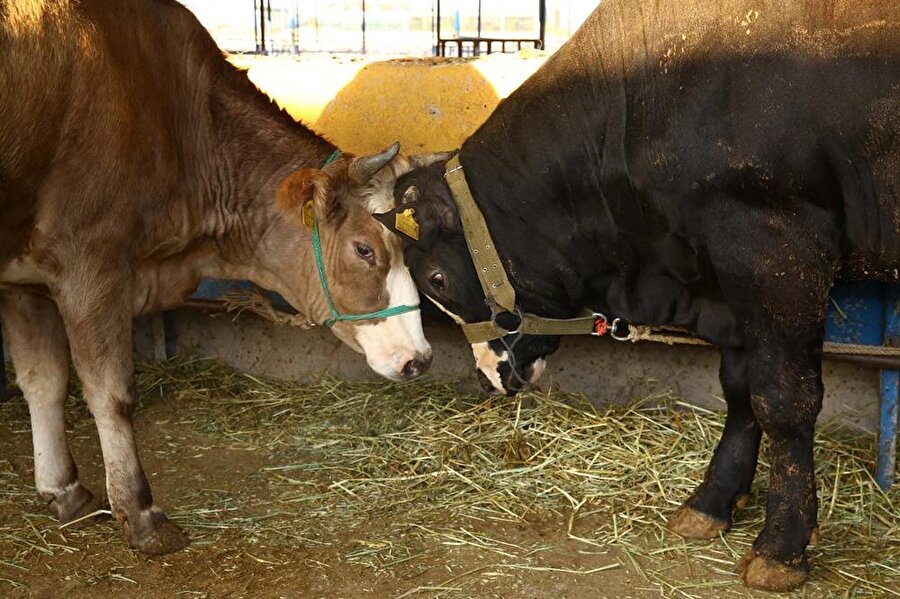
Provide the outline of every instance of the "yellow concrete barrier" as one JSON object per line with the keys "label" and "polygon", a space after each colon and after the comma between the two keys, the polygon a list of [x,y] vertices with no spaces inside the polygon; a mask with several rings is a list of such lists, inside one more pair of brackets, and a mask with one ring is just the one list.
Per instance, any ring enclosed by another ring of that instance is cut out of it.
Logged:
{"label": "yellow concrete barrier", "polygon": [[292,115],[347,151],[361,153],[377,151],[399,139],[405,153],[429,152],[456,148],[489,116],[499,101],[514,90],[544,62],[546,54],[534,52],[514,54],[497,54],[475,59],[399,59],[384,61],[338,57],[316,56],[300,58],[278,57],[233,56],[231,61],[248,71],[249,77]]}

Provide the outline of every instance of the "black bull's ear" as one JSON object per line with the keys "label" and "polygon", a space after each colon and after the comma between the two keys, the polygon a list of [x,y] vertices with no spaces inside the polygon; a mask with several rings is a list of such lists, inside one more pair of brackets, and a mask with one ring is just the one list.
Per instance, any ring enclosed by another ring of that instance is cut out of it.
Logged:
{"label": "black bull's ear", "polygon": [[389,212],[373,215],[391,231],[400,236],[405,243],[426,249],[432,246],[442,231],[451,233],[461,230],[459,216],[452,200],[442,201],[439,197],[423,195],[418,185],[401,183],[395,190],[395,196],[400,204]]}
{"label": "black bull's ear", "polygon": [[428,207],[417,201],[404,203],[389,212],[372,215],[392,232],[400,236],[404,242],[414,245],[424,245],[430,241],[440,227],[440,223],[437,217]]}

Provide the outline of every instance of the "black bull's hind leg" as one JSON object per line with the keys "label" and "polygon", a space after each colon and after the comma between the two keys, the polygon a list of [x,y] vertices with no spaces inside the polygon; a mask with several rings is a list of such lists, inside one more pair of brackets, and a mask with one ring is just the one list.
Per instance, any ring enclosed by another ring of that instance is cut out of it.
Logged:
{"label": "black bull's hind leg", "polygon": [[[712,204],[707,216],[708,246],[723,293],[743,330],[746,373],[741,376],[737,365],[728,363],[734,356],[724,356],[723,378],[729,403],[729,424],[706,480],[687,504],[721,523],[728,523],[731,506],[750,487],[755,441],[759,434],[745,405],[747,391],[755,422],[771,441],[771,467],[765,526],[739,567],[748,586],[782,592],[799,586],[809,573],[805,550],[817,526],[817,502],[813,463],[814,426],[822,403],[821,357],[825,308],[838,252],[837,234],[831,215],[817,208],[789,202],[777,209],[747,210],[747,204],[726,200]],[[742,378],[748,388],[740,389]]]}
{"label": "black bull's hind leg", "polygon": [[777,591],[791,590],[803,582],[809,572],[805,549],[817,529],[817,501],[813,459],[813,440],[816,417],[821,409],[823,390],[821,378],[821,339],[809,338],[798,344],[792,339],[767,338],[758,348],[751,366],[753,410],[771,443],[771,466],[765,527],[739,566],[745,582],[751,586]]}
{"label": "black bull's hind leg", "polygon": [[731,527],[733,509],[743,507],[747,499],[755,473],[761,434],[761,429],[752,410],[745,352],[741,350],[726,350],[721,354],[720,379],[727,404],[727,416],[723,434],[701,484],[669,521],[669,528],[680,535],[691,538],[712,538]]}

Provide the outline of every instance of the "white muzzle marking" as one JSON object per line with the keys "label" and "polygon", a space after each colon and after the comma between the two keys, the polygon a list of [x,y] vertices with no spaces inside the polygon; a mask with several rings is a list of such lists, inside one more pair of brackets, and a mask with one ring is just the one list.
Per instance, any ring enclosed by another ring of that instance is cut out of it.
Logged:
{"label": "white muzzle marking", "polygon": [[[387,318],[376,324],[361,324],[355,327],[355,340],[365,353],[367,362],[372,369],[389,379],[396,380],[403,378],[403,369],[408,362],[418,359],[430,359],[432,350],[424,335],[422,327],[420,311],[413,311]],[[407,268],[401,262],[392,267],[388,274],[386,283],[389,300],[388,307],[417,304],[419,300],[418,292]]]}
{"label": "white muzzle marking", "polygon": [[532,364],[532,373],[529,379],[529,383],[534,384],[538,381],[544,372],[546,367],[546,360],[543,358],[537,358]]}
{"label": "white muzzle marking", "polygon": [[476,363],[476,368],[484,374],[498,392],[505,394],[506,390],[501,380],[499,372],[499,365],[504,362],[508,362],[508,353],[506,350],[499,355],[491,349],[487,342],[471,344]]}
{"label": "white muzzle marking", "polygon": [[[509,361],[508,351],[504,351],[499,355],[492,350],[487,342],[478,343],[471,344],[472,350],[476,363],[476,368],[484,374],[498,392],[506,394],[506,390],[502,383],[499,372],[499,364]],[[532,364],[532,373],[528,381],[533,384],[541,377],[546,367],[546,359],[538,358]],[[458,324],[465,324],[462,319],[433,298],[426,295],[429,300]]]}

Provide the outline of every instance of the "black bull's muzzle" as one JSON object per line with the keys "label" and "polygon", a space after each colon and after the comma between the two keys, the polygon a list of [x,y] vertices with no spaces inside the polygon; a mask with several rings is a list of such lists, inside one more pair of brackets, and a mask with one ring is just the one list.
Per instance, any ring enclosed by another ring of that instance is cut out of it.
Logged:
{"label": "black bull's muzzle", "polygon": [[537,336],[519,336],[511,335],[502,339],[491,341],[485,351],[490,353],[479,359],[477,376],[481,387],[488,393],[500,393],[511,396],[534,385],[539,379],[544,369],[544,359],[559,348],[559,337]]}

